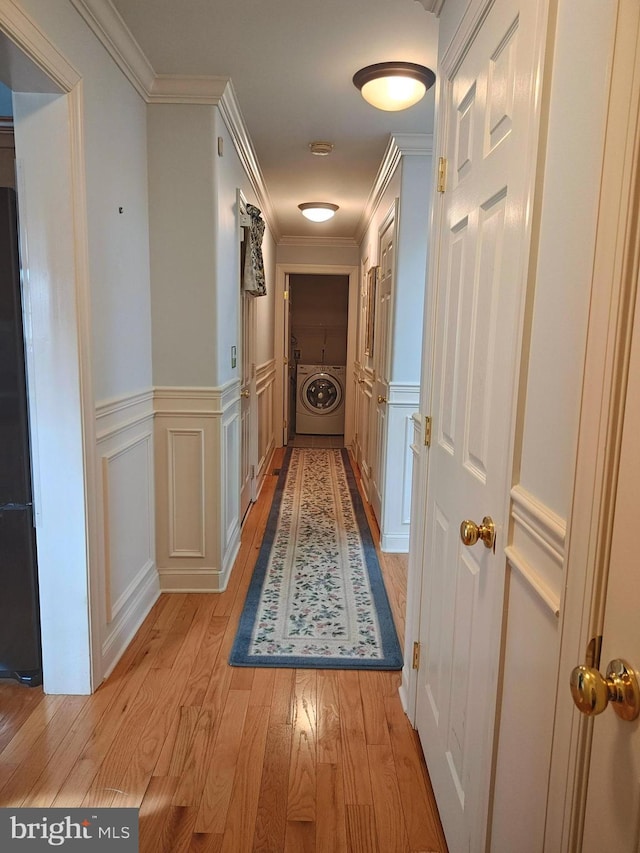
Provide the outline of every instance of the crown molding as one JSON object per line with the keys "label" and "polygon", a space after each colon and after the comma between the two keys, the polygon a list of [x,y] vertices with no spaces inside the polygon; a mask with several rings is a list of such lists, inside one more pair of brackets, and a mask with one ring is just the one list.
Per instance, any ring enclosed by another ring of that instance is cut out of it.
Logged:
{"label": "crown molding", "polygon": [[277,243],[279,236],[279,227],[259,163],[230,79],[226,77],[211,77],[156,74],[152,66],[120,15],[110,0],[70,0],[74,6],[134,88],[147,104],[184,104],[217,106],[221,113],[270,230]]}
{"label": "crown molding", "polygon": [[433,134],[398,134],[391,136],[367,202],[355,233],[355,239],[358,245],[362,242],[374,214],[379,205],[386,190],[390,183],[401,160],[402,156],[420,155],[424,156],[431,155],[433,151]]}
{"label": "crown molding", "polygon": [[278,246],[316,247],[345,249],[346,248],[357,248],[359,244],[355,238],[323,237],[288,235],[283,235],[278,241]]}
{"label": "crown molding", "polygon": [[439,16],[446,1],[447,0],[414,0],[424,7],[427,12],[433,12],[437,16]]}
{"label": "crown molding", "polygon": [[109,0],[71,0],[72,4],[94,33],[123,73],[143,99],[147,101],[155,79],[155,72],[138,43],[135,39],[117,10]]}

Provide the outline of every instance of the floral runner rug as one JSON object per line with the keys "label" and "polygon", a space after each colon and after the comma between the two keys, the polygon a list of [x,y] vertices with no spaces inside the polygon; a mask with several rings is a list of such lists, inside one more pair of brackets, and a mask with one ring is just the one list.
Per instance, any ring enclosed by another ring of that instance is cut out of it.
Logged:
{"label": "floral runner rug", "polygon": [[229,660],[231,665],[312,668],[397,669],[402,668],[402,656],[375,549],[348,455],[346,450],[294,448],[288,450],[279,477],[265,533]]}

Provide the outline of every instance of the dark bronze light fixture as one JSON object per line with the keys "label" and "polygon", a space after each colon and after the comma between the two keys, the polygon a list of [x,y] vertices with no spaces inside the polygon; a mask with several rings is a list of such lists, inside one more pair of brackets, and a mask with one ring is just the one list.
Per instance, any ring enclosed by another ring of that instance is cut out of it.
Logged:
{"label": "dark bronze light fixture", "polygon": [[357,71],[353,78],[353,83],[360,91],[365,100],[376,108],[388,111],[397,111],[409,108],[420,101],[435,81],[435,73],[428,68],[414,63],[397,61],[373,64]]}

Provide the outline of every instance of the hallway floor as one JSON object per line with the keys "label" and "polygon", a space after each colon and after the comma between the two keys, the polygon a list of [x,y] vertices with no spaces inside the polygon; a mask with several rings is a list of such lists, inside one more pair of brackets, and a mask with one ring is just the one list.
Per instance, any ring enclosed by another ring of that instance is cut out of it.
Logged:
{"label": "hallway floor", "polygon": [[294,447],[329,448],[340,448],[344,447],[344,435],[324,435],[302,434],[296,434],[290,444]]}
{"label": "hallway floor", "polygon": [[[447,853],[418,739],[403,712],[397,692],[400,672],[230,668],[226,662],[266,522],[276,477],[270,474],[243,528],[242,546],[227,590],[220,595],[162,594],[114,671],[93,696],[45,696],[40,688],[29,689],[10,682],[0,682],[0,806],[128,806],[140,808],[140,851],[159,853],[241,853],[245,851],[304,852]],[[401,640],[404,628],[406,556],[381,554],[381,564]],[[283,455],[278,451],[269,470],[277,469]]]}

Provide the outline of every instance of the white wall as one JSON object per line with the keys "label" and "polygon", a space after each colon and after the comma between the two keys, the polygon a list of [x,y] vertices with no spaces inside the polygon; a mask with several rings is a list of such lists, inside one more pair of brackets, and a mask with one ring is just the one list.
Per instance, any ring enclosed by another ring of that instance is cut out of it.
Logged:
{"label": "white wall", "polygon": [[158,386],[210,387],[217,385],[216,308],[215,279],[216,249],[216,213],[213,195],[213,151],[214,107],[203,105],[177,104],[149,104],[148,109],[149,193],[153,336],[153,385]]}
{"label": "white wall", "polygon": [[83,121],[92,317],[94,391],[97,402],[149,388],[151,384],[151,329],[149,299],[149,264],[147,211],[146,106],[97,42],[68,0],[21,0],[20,5],[83,77]]}
{"label": "white wall", "polygon": [[425,296],[425,275],[427,255],[427,236],[432,178],[431,157],[404,155],[401,161],[401,179],[397,259],[397,285],[394,303],[390,377],[393,382],[404,383],[420,383],[421,349],[423,330],[423,308]]}

